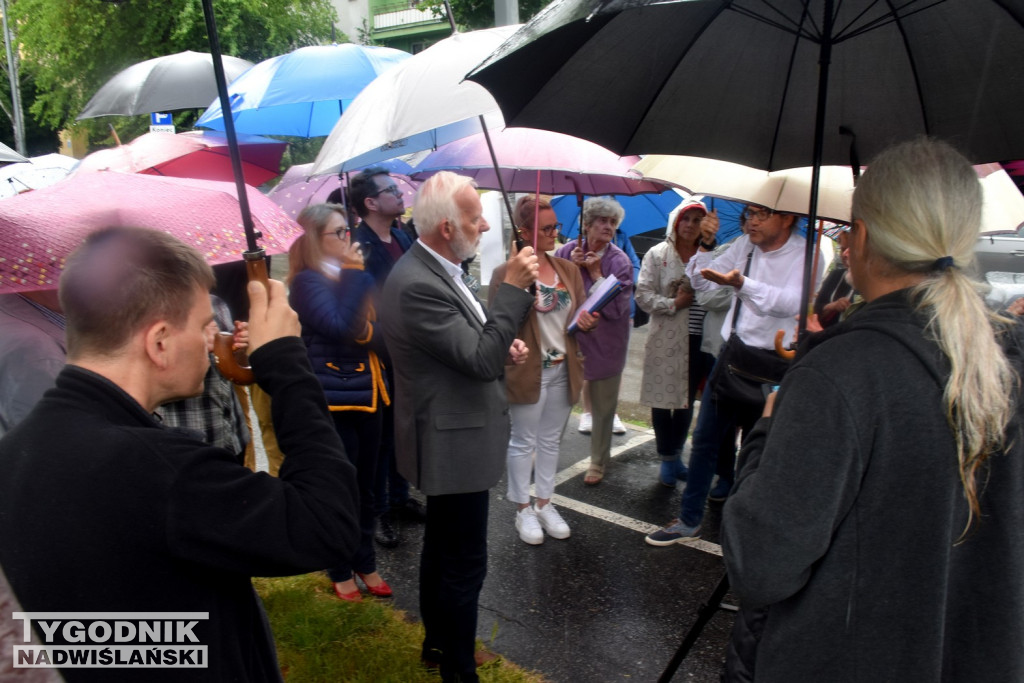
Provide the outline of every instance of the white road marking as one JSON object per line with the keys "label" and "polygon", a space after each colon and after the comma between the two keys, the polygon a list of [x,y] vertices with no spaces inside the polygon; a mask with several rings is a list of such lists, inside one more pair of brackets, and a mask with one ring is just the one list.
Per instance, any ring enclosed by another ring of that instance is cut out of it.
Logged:
{"label": "white road marking", "polygon": [[[657,525],[641,521],[558,494],[554,494],[553,502],[557,505],[646,535],[662,528]],[[655,437],[652,429],[639,429],[631,427],[630,431],[634,434],[625,442],[612,448],[611,453],[612,458],[650,441]],[[555,479],[556,486],[585,472],[589,466],[589,456],[573,464],[557,473]],[[695,538],[681,541],[679,545],[684,545],[706,553],[722,556],[721,545]],[[535,492],[531,484],[531,494]]]}

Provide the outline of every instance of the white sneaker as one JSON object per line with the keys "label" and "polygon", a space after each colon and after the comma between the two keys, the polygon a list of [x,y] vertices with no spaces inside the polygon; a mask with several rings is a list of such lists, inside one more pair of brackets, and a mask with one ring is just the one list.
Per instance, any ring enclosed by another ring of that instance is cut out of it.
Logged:
{"label": "white sneaker", "polygon": [[544,538],[544,534],[536,512],[531,505],[517,512],[516,517],[515,525],[520,537],[525,543],[533,545],[543,544]]}
{"label": "white sneaker", "polygon": [[590,434],[592,430],[592,417],[591,413],[586,412],[581,414],[579,422],[578,431],[584,434]]}
{"label": "white sneaker", "polygon": [[615,414],[613,420],[612,433],[618,435],[623,435],[627,433],[627,429],[617,414]]}
{"label": "white sneaker", "polygon": [[570,529],[553,504],[549,503],[541,508],[534,505],[536,516],[539,521],[540,525],[547,534],[556,539],[567,539],[570,535]]}

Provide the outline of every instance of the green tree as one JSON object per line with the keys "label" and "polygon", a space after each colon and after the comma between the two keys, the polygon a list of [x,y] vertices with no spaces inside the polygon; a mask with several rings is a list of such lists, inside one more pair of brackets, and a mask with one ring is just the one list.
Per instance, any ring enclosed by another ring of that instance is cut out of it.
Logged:
{"label": "green tree", "polygon": [[[106,0],[8,0],[12,17],[17,22],[23,68],[35,83],[35,93],[23,93],[27,112],[45,126],[56,128],[68,127],[101,85],[122,69],[146,59],[187,50],[210,52],[201,0]],[[328,43],[336,14],[329,0],[213,0],[222,53],[255,62],[308,45]],[[89,128],[91,141],[106,136],[110,122],[126,137],[142,132],[149,123],[141,117],[105,117],[85,123]],[[175,117],[179,125],[195,119],[194,111]]]}
{"label": "green tree", "polygon": [[[494,26],[494,0],[449,0],[455,20],[457,26],[464,30],[474,30]],[[519,0],[519,13],[520,21],[526,22],[547,5],[549,0]],[[444,8],[443,0],[426,0],[420,7],[431,9],[437,16],[443,16]]]}

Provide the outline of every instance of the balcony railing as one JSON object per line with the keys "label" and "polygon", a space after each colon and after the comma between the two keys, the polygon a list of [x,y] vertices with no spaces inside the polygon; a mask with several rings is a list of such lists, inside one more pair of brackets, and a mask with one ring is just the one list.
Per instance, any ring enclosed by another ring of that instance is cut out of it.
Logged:
{"label": "balcony railing", "polygon": [[376,4],[372,5],[373,21],[373,28],[377,30],[383,30],[410,27],[410,26],[446,23],[447,19],[442,8],[440,15],[436,15],[431,9],[420,9],[417,2],[407,2]]}

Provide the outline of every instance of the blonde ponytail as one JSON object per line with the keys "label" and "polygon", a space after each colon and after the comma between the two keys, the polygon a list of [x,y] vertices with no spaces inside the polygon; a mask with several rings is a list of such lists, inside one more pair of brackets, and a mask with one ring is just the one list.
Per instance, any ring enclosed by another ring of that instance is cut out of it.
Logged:
{"label": "blonde ponytail", "polygon": [[981,218],[981,189],[976,173],[967,160],[946,143],[921,139],[891,147],[872,162],[854,193],[853,215],[869,226],[870,252],[898,272],[927,274],[924,280],[914,288],[915,300],[927,320],[926,333],[934,339],[951,364],[944,392],[945,411],[955,443],[961,481],[970,510],[965,532],[980,513],[978,485],[980,469],[990,455],[1003,449],[1007,427],[1015,408],[1018,379],[996,337],[1009,321],[987,310],[983,297],[984,286],[968,277],[963,271],[971,264]]}

